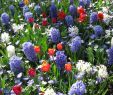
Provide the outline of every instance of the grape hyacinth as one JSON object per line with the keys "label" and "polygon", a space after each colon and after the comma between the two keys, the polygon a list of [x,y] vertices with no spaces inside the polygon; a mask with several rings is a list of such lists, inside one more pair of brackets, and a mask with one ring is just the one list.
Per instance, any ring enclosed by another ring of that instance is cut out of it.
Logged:
{"label": "grape hyacinth", "polygon": [[103,33],[103,28],[99,25],[97,25],[93,27],[94,33],[95,31],[95,36],[97,36],[97,37],[102,35]]}
{"label": "grape hyacinth", "polygon": [[1,20],[2,24],[6,25],[9,24],[10,19],[8,14],[4,12],[4,13],[1,14]]}
{"label": "grape hyacinth", "polygon": [[15,11],[15,7],[12,5],[10,5],[9,8],[10,12],[11,10],[11,15],[14,16]]}
{"label": "grape hyacinth", "polygon": [[98,13],[96,12],[92,12],[90,16],[90,22],[91,24],[97,22],[98,20]]}
{"label": "grape hyacinth", "polygon": [[111,65],[113,64],[113,45],[108,51],[108,64]]}
{"label": "grape hyacinth", "polygon": [[16,56],[12,56],[10,59],[9,63],[11,71],[15,73],[16,74],[21,73],[19,72],[23,72],[22,62],[20,58]]}
{"label": "grape hyacinth", "polygon": [[69,7],[69,11],[72,17],[74,18],[76,16],[77,12],[77,7],[76,9],[75,5],[70,5]]}
{"label": "grape hyacinth", "polygon": [[79,6],[85,7],[89,7],[89,6],[91,2],[91,0],[79,0]]}
{"label": "grape hyacinth", "polygon": [[23,51],[28,60],[33,61],[31,62],[36,62],[37,61],[37,57],[35,52],[34,49],[34,48],[31,42],[27,42],[23,43],[22,47],[23,45]]}
{"label": "grape hyacinth", "polygon": [[20,8],[24,7],[24,2],[22,1],[19,2],[19,6]]}
{"label": "grape hyacinth", "polygon": [[58,43],[60,40],[61,39],[59,30],[55,28],[52,28],[50,31],[50,33],[51,39],[53,43]]}
{"label": "grape hyacinth", "polygon": [[76,36],[76,37],[72,39],[71,43],[69,44],[70,48],[70,49],[72,52],[76,52],[80,49],[81,45],[82,42],[80,37],[78,36]]}
{"label": "grape hyacinth", "polygon": [[74,20],[72,16],[70,15],[69,15],[65,17],[65,20],[68,27],[73,26],[74,22]]}
{"label": "grape hyacinth", "polygon": [[74,94],[79,95],[83,95],[85,93],[86,87],[84,83],[82,82],[84,81],[79,80],[81,81],[75,81],[77,82],[73,84],[70,89],[68,94],[71,95],[76,95]]}
{"label": "grape hyacinth", "polygon": [[61,68],[65,68],[64,67],[67,62],[67,57],[64,53],[64,51],[57,51],[56,54],[56,61],[55,61],[59,70],[61,70]]}
{"label": "grape hyacinth", "polygon": [[50,17],[53,18],[57,18],[57,8],[53,2],[52,5],[50,7]]}

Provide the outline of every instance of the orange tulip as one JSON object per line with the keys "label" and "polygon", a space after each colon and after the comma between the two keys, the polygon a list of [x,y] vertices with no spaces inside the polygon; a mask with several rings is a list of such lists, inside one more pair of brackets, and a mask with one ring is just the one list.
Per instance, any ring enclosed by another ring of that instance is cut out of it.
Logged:
{"label": "orange tulip", "polygon": [[24,4],[27,5],[29,4],[29,0],[24,0]]}
{"label": "orange tulip", "polygon": [[70,63],[66,63],[68,64],[65,64],[65,70],[69,72],[72,70],[72,65]]}

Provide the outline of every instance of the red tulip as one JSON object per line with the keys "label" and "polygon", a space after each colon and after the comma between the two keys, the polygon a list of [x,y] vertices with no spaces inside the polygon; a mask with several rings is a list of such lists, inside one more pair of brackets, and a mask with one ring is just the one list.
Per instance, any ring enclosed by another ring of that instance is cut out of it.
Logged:
{"label": "red tulip", "polygon": [[30,23],[33,23],[34,21],[34,17],[33,19],[32,17],[28,19],[29,24]]}
{"label": "red tulip", "polygon": [[57,21],[57,19],[56,18],[52,18],[52,23],[56,23]]}
{"label": "red tulip", "polygon": [[70,63],[66,63],[68,64],[65,64],[65,70],[69,72],[72,70],[72,65]]}
{"label": "red tulip", "polygon": [[85,9],[81,6],[77,8],[77,11],[79,14],[83,13],[81,14],[85,14]]}
{"label": "red tulip", "polygon": [[45,18],[43,21],[42,19],[42,24],[43,26],[47,26],[48,24],[48,22]]}
{"label": "red tulip", "polygon": [[64,20],[66,15],[64,11],[59,11],[58,14],[58,19],[63,20]]}
{"label": "red tulip", "polygon": [[32,68],[31,67],[28,71],[28,75],[31,77],[35,77],[36,75],[36,70]]}
{"label": "red tulip", "polygon": [[43,18],[46,18],[47,17],[45,12],[43,12],[42,15]]}
{"label": "red tulip", "polygon": [[40,46],[34,46],[34,49],[36,53],[40,53],[41,49],[40,50]]}
{"label": "red tulip", "polygon": [[42,72],[49,72],[50,70],[50,64],[46,63],[43,63],[41,69]]}
{"label": "red tulip", "polygon": [[78,22],[84,22],[86,20],[87,16],[86,14],[80,14],[79,19],[78,17]]}
{"label": "red tulip", "polygon": [[102,12],[99,12],[98,14],[98,18],[99,20],[103,20],[104,16]]}
{"label": "red tulip", "polygon": [[12,89],[16,95],[20,95],[22,91],[22,87],[19,85],[15,85],[15,87],[14,85]]}
{"label": "red tulip", "polygon": [[57,48],[58,50],[62,50],[63,48],[62,44],[60,42],[58,45],[57,43]]}
{"label": "red tulip", "polygon": [[51,57],[52,56],[55,54],[55,49],[50,48],[48,49],[48,53]]}

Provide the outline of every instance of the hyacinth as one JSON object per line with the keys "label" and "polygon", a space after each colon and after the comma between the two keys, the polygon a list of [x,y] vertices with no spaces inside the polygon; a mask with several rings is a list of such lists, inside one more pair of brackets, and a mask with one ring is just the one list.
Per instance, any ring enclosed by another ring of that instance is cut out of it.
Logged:
{"label": "hyacinth", "polygon": [[89,6],[91,2],[91,0],[79,0],[79,6],[85,7],[89,7]]}
{"label": "hyacinth", "polygon": [[57,18],[57,8],[53,2],[50,7],[50,17],[53,18]]}
{"label": "hyacinth", "polygon": [[26,12],[24,16],[26,21],[29,21],[30,18],[33,18],[33,13],[29,12]]}
{"label": "hyacinth", "polygon": [[1,41],[7,43],[10,41],[10,37],[8,33],[5,32],[1,34]]}
{"label": "hyacinth", "polygon": [[20,1],[19,3],[19,7],[21,7],[21,8],[25,6],[23,5],[25,5],[23,1]]}
{"label": "hyacinth", "polygon": [[84,81],[79,80],[81,81],[75,81],[77,82],[73,84],[70,89],[68,94],[71,95],[76,95],[74,94],[79,95],[83,95],[85,93],[86,87],[84,83],[82,82]]}
{"label": "hyacinth", "polygon": [[97,35],[97,37],[102,35],[103,33],[103,28],[99,25],[94,26],[93,28],[95,35],[96,37]]}
{"label": "hyacinth", "polygon": [[22,62],[20,58],[16,56],[12,56],[10,59],[9,63],[11,71],[15,73],[16,74],[22,72],[23,72]]}
{"label": "hyacinth", "polygon": [[9,8],[11,12],[11,15],[14,16],[15,8],[13,5],[10,5]]}
{"label": "hyacinth", "polygon": [[113,45],[108,51],[108,64],[111,65],[113,64]]}
{"label": "hyacinth", "polygon": [[74,2],[74,0],[70,0],[70,4],[73,4]]}
{"label": "hyacinth", "polygon": [[34,10],[38,16],[39,15],[41,14],[41,7],[38,5],[37,4],[34,8]]}
{"label": "hyacinth", "polygon": [[60,40],[61,39],[59,30],[55,28],[52,28],[50,31],[50,33],[51,39],[53,43],[58,43]]}
{"label": "hyacinth", "polygon": [[70,15],[69,15],[65,17],[65,20],[68,27],[73,26],[74,22],[74,20],[72,16]]}
{"label": "hyacinth", "polygon": [[25,5],[23,8],[23,14],[24,16],[26,12],[29,12],[29,10],[28,6]]}
{"label": "hyacinth", "polygon": [[23,45],[23,51],[28,60],[33,61],[31,62],[36,62],[37,60],[36,54],[34,50],[34,47],[31,42],[27,42],[23,43],[22,47]]}
{"label": "hyacinth", "polygon": [[64,68],[64,67],[67,62],[67,57],[64,53],[64,51],[57,51],[56,54],[56,62],[57,66],[59,69]]}
{"label": "hyacinth", "polygon": [[98,13],[96,12],[92,12],[90,16],[90,22],[91,24],[97,22],[98,20]]}
{"label": "hyacinth", "polygon": [[4,12],[4,13],[1,14],[1,20],[2,24],[6,25],[9,24],[10,19],[8,14]]}
{"label": "hyacinth", "polygon": [[77,7],[76,9],[75,5],[70,5],[69,7],[69,11],[71,15],[71,16],[75,17],[77,13]]}
{"label": "hyacinth", "polygon": [[81,45],[82,42],[80,37],[78,36],[76,36],[76,37],[72,39],[71,43],[69,44],[70,48],[70,49],[72,52],[76,52],[80,49]]}

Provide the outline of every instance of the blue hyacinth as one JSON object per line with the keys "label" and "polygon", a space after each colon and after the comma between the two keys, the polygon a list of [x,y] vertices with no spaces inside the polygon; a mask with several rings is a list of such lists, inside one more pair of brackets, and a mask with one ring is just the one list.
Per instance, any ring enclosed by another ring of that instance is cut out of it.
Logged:
{"label": "blue hyacinth", "polygon": [[23,15],[25,15],[25,13],[30,11],[28,7],[28,6],[25,5],[23,8]]}
{"label": "blue hyacinth", "polygon": [[24,16],[26,21],[30,20],[29,19],[29,18],[33,18],[33,13],[29,12],[26,12]]}
{"label": "blue hyacinth", "polygon": [[74,22],[74,20],[72,16],[70,15],[69,15],[65,17],[65,20],[68,27],[73,26]]}
{"label": "blue hyacinth", "polygon": [[25,5],[23,1],[21,1],[19,3],[19,7],[21,8],[25,6],[23,5]]}
{"label": "blue hyacinth", "polygon": [[54,28],[52,28],[50,32],[51,39],[53,43],[58,43],[61,39],[60,33],[58,29]]}
{"label": "blue hyacinth", "polygon": [[9,24],[10,20],[10,19],[8,14],[4,12],[4,13],[1,14],[1,20],[2,24],[6,25]]}
{"label": "blue hyacinth", "polygon": [[76,95],[74,94],[79,95],[83,95],[85,93],[86,87],[84,83],[82,82],[84,81],[79,80],[81,81],[75,81],[77,82],[73,84],[70,89],[68,94],[71,95]]}
{"label": "blue hyacinth", "polygon": [[77,7],[76,9],[75,5],[70,5],[69,7],[69,11],[71,15],[71,16],[75,17],[77,13]]}
{"label": "blue hyacinth", "polygon": [[64,51],[57,51],[56,54],[56,63],[59,69],[64,68],[64,66],[67,62],[67,57],[64,53]]}
{"label": "blue hyacinth", "polygon": [[91,2],[91,0],[79,0],[79,6],[85,7],[89,7],[89,6]]}
{"label": "blue hyacinth", "polygon": [[113,45],[108,51],[108,64],[111,65],[113,64]]}
{"label": "blue hyacinth", "polygon": [[11,15],[14,16],[15,11],[15,7],[12,5],[10,5],[9,8],[10,12],[11,10]]}
{"label": "blue hyacinth", "polygon": [[16,56],[12,56],[10,59],[9,63],[11,71],[17,74],[18,73],[23,72],[22,62],[20,58]]}
{"label": "blue hyacinth", "polygon": [[90,22],[91,24],[97,22],[98,20],[98,13],[96,12],[92,12],[90,16]]}
{"label": "blue hyacinth", "polygon": [[96,37],[101,36],[103,33],[103,28],[99,25],[97,25],[93,27],[94,32]]}
{"label": "blue hyacinth", "polygon": [[38,16],[39,15],[41,14],[41,7],[38,5],[37,4],[34,8],[34,10]]}
{"label": "blue hyacinth", "polygon": [[33,61],[31,62],[36,62],[37,61],[37,57],[35,52],[34,49],[34,48],[31,42],[27,42],[23,43],[22,47],[23,45],[23,51],[28,60]]}
{"label": "blue hyacinth", "polygon": [[53,18],[57,18],[57,8],[53,2],[50,7],[50,17]]}
{"label": "blue hyacinth", "polygon": [[72,39],[71,43],[69,44],[70,48],[70,49],[72,52],[76,52],[80,49],[81,45],[82,42],[80,37],[78,36],[76,36],[76,37]]}

